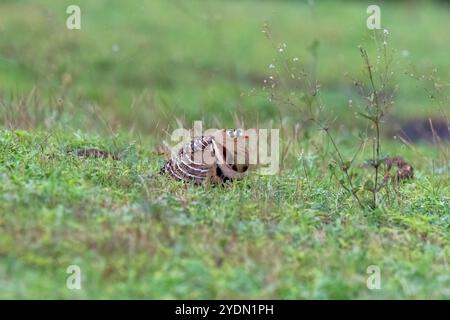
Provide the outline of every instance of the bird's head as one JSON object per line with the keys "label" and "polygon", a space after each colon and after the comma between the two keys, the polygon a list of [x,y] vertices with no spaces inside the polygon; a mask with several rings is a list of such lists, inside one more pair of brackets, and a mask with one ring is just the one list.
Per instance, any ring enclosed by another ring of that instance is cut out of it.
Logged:
{"label": "bird's head", "polygon": [[234,171],[241,172],[247,171],[249,167],[249,138],[250,138],[249,134],[246,130],[242,129],[223,129],[218,131],[215,135],[215,141],[221,150],[220,154],[222,158]]}
{"label": "bird's head", "polygon": [[243,129],[225,129],[225,132],[227,136],[227,138],[234,139],[243,139],[245,140],[249,138],[249,137]]}

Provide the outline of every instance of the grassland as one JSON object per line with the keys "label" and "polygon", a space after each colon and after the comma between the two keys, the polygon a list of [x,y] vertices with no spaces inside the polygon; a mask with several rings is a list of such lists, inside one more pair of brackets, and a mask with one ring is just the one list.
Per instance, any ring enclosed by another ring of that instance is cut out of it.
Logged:
{"label": "grassland", "polygon": [[[311,5],[293,1],[233,1],[213,2],[151,1],[78,1],[82,11],[82,30],[72,31],[65,29],[65,9],[72,1],[2,1],[0,12],[0,298],[320,298],[395,298],[450,298],[450,185],[447,142],[406,144],[383,135],[383,154],[401,155],[415,167],[415,179],[401,185],[393,199],[385,199],[377,210],[362,210],[329,171],[334,154],[328,138],[316,128],[303,126],[305,115],[300,111],[280,107],[268,100],[261,84],[273,71],[268,67],[277,55],[261,31],[264,23],[270,23],[276,44],[287,43],[287,51],[315,74],[321,85],[321,96],[330,117],[337,117],[332,130],[346,160],[352,156],[359,129],[366,124],[348,108],[348,101],[358,95],[350,78],[361,78],[364,69],[357,46],[362,43],[372,54],[375,47],[365,26],[367,3],[326,1]],[[154,152],[156,146],[176,124],[176,117],[188,127],[194,119],[215,127],[233,127],[237,117],[249,125],[282,127],[284,147],[288,145],[278,176],[252,176],[225,187],[208,188],[188,186],[157,174],[164,159]],[[448,92],[430,99],[434,83],[448,83],[450,42],[443,31],[450,30],[449,8],[433,2],[389,2],[382,5],[382,25],[390,31],[389,46],[396,48],[393,83],[399,86],[389,118],[449,117]],[[79,158],[74,151],[86,147],[96,147],[120,154],[120,160]],[[66,289],[67,266],[75,264],[82,269],[82,290],[74,291]],[[381,290],[370,290],[366,287],[367,267],[374,264],[381,268]],[[370,146],[358,158],[357,171],[364,175],[363,161],[371,156]],[[293,127],[300,122],[299,132],[292,134]],[[413,79],[424,75],[434,81]]]}

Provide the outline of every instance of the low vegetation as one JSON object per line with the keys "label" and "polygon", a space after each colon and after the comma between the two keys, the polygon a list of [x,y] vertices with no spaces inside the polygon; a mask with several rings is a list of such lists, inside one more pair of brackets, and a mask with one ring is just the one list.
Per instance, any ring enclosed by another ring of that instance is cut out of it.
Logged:
{"label": "low vegetation", "polygon": [[[371,89],[369,68],[377,63],[377,46],[364,26],[366,16],[364,3],[332,1],[314,5],[289,1],[271,2],[180,2],[154,1],[143,4],[108,1],[108,7],[80,0],[84,22],[79,33],[58,27],[64,24],[65,1],[8,1],[0,6],[2,40],[0,44],[0,286],[0,298],[199,298],[354,299],[377,298],[450,298],[450,174],[448,141],[431,128],[426,141],[413,141],[406,136],[391,134],[395,123],[422,118],[433,129],[433,118],[448,123],[448,42],[434,30],[450,29],[444,4],[423,1],[408,5],[409,13],[417,15],[417,31],[411,32],[404,2],[383,4],[383,23],[390,34],[388,42],[394,73],[387,82],[376,77]],[[178,122],[188,127],[194,119],[215,127],[253,126],[281,128],[281,168],[277,176],[252,175],[224,186],[195,187],[158,174],[164,159],[156,148]],[[68,266],[79,265],[82,276],[82,290],[69,290],[66,286]],[[381,270],[381,289],[367,289],[368,267],[376,265]],[[292,82],[282,65],[287,58],[305,78]],[[261,33],[271,26],[271,40]],[[280,47],[286,55],[280,63]]]}

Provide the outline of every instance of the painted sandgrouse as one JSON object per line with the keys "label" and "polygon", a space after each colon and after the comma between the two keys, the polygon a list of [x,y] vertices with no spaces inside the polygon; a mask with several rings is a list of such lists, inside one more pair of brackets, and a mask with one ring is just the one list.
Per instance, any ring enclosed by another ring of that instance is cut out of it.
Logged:
{"label": "painted sandgrouse", "polygon": [[168,174],[178,180],[194,182],[196,184],[201,184],[207,182],[215,184],[223,183],[229,180],[240,179],[244,176],[249,168],[249,162],[248,137],[243,129],[222,129],[209,136],[202,136],[193,138],[190,142],[184,145],[171,159],[166,162],[161,171]]}

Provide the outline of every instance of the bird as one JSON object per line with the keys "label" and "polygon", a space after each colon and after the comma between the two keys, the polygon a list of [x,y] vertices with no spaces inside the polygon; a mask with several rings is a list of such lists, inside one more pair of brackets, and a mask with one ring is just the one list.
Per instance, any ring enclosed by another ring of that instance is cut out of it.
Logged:
{"label": "bird", "polygon": [[[388,157],[382,160],[385,165],[385,173],[384,180],[387,181],[391,178],[391,181],[398,184],[400,181],[412,179],[414,178],[414,168],[408,163],[400,156],[393,157]],[[397,171],[392,175],[391,170],[393,166],[397,166]]]}
{"label": "bird", "polygon": [[206,183],[219,184],[223,184],[228,181],[242,179],[246,174],[250,167],[249,162],[249,150],[247,142],[249,138],[244,129],[220,129],[210,135],[194,137],[191,141],[183,145],[180,150],[167,161],[161,169],[161,173],[165,173],[177,180],[192,182],[197,185]]}

